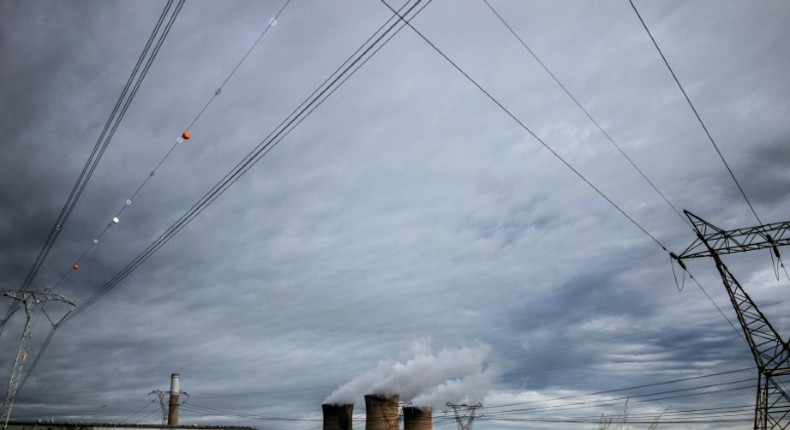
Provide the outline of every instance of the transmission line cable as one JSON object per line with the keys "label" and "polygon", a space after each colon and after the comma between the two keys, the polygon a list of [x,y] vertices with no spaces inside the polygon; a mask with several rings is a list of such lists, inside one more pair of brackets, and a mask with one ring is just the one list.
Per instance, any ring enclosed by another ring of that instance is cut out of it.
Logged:
{"label": "transmission line cable", "polygon": [[[74,262],[75,267],[66,269],[59,279],[50,289],[55,289],[77,267],[82,260],[100,241],[104,235],[113,225],[116,219],[118,221],[121,215],[153,177],[171,154],[179,143],[183,142],[183,137],[179,137],[176,141],[164,155],[132,194],[126,202],[116,214],[112,222],[108,223]],[[222,89],[240,67],[270,28],[276,24],[278,19],[291,0],[287,0],[275,16],[271,18],[263,31],[241,59],[223,81],[219,88],[194,118],[186,130],[189,131],[195,124],[202,114],[220,93]],[[44,349],[48,346],[55,331],[53,328],[48,335],[44,343]],[[23,378],[21,384],[24,385],[31,373],[27,372]],[[41,355],[36,355],[33,366],[37,365]],[[50,324],[55,325],[50,318]]]}
{"label": "transmission line cable", "polygon": [[[716,392],[728,391],[733,389],[717,390],[709,390],[702,392],[671,396],[655,399],[646,398],[667,394],[693,391],[736,384],[744,382],[750,382],[755,378],[750,379],[708,384],[700,386],[688,387],[657,392],[637,394],[615,398],[591,401],[576,402],[544,407],[487,412],[483,415],[492,419],[499,419],[503,416],[511,415],[517,413],[551,413],[561,410],[570,409],[574,410],[594,407],[617,406],[624,400],[635,398],[643,398],[632,402],[637,403],[673,398],[680,398],[708,394]],[[316,421],[320,419],[300,417],[286,417],[256,414],[230,410],[191,403],[185,409],[191,412],[201,414],[221,415],[231,417],[272,421]],[[740,369],[733,371],[719,372],[707,375],[703,375],[622,388],[617,391],[624,391],[634,388],[644,388],[734,373],[750,369]],[[672,411],[671,414],[691,413],[706,411],[718,411],[720,416],[738,411],[740,407],[721,407],[681,411]],[[597,393],[589,393],[563,397],[557,399],[562,399],[576,397],[589,397]],[[524,402],[522,403],[544,403],[558,400],[556,399],[545,399],[540,401]],[[432,417],[435,419],[443,418],[440,412]],[[751,384],[734,388],[739,389],[750,388]],[[507,405],[498,405],[491,407],[483,407],[489,409]]]}
{"label": "transmission line cable", "polygon": [[[709,131],[673,69],[658,44],[632,0],[628,1],[640,22],[670,73],[702,128],[738,189],[743,198],[759,224],[764,224],[752,204],[735,175]],[[697,285],[732,327],[735,332],[743,339],[743,334],[736,328],[734,324],[723,312],[717,303],[716,304],[707,292],[694,277],[689,271],[690,278],[694,280]],[[773,267],[774,254],[769,251]],[[779,263],[784,269],[784,265],[780,258]],[[685,271],[685,266],[681,264]]]}
{"label": "transmission line cable", "polygon": [[[672,258],[677,261],[685,271],[688,271],[684,263],[655,237],[598,188],[534,132],[522,121],[517,117],[505,106],[459,66],[408,21],[405,23],[432,48],[448,62],[470,82],[475,86],[524,130],[528,133],[578,177],[622,215],[655,243]],[[733,324],[726,315],[722,311],[722,315],[734,329]],[[394,10],[385,0],[381,0],[385,6],[394,12]],[[716,308],[720,310],[720,307],[706,294]],[[741,334],[736,329],[736,333]]]}
{"label": "transmission line cable", "polygon": [[668,61],[635,5],[632,0],[628,0],[631,6],[670,73],[704,131],[710,142],[713,146],[748,206],[759,224],[764,224],[760,218],[735,175],[709,131],[691,100]]}
{"label": "transmission line cable", "polygon": [[192,128],[212,102],[221,94],[224,87],[252,52],[261,40],[273,26],[277,24],[279,17],[290,3],[292,0],[287,0],[275,15],[269,20],[268,24],[232,70],[226,77],[211,97],[191,122],[186,129],[187,131],[192,129]]}
{"label": "transmission line cable", "polygon": [[[571,418],[563,419],[541,418],[503,419],[499,418],[494,421],[519,422],[550,423],[577,424],[590,424],[597,425],[601,424],[601,420],[581,419],[575,419]],[[661,420],[660,425],[673,424],[681,424],[685,425],[692,424],[743,424],[751,422],[752,418],[734,419],[715,419],[693,420]],[[615,417],[611,421],[607,420],[606,424],[616,424],[623,425],[638,424],[651,425],[655,424],[655,420],[631,420]]]}
{"label": "transmission line cable", "polygon": [[[413,26],[410,22],[406,21],[406,24],[435,51],[449,63],[471,83],[476,87],[490,100],[555,157],[615,209],[662,249],[668,253],[670,252],[657,238],[650,233],[633,218],[574,167],[563,157],[534,132],[522,121],[472,77],[450,58],[421,32]],[[384,5],[392,11],[397,14],[397,13],[385,0],[381,0]]]}
{"label": "transmission line cable", "polygon": [[573,398],[584,397],[628,391],[632,391],[640,389],[674,384],[677,383],[703,379],[713,377],[738,373],[753,370],[753,367],[743,368],[706,374],[649,383],[615,388],[580,394],[576,394],[553,398],[552,399],[536,400],[517,402],[499,405],[487,405],[482,408],[487,409],[547,402],[551,401],[573,399]]}
{"label": "transmission line cable", "polygon": [[[19,291],[24,291],[31,285],[64,227],[116,131],[160,49],[181,9],[185,0],[179,1],[161,33],[162,26],[172,6],[173,0],[168,0],[152,32],[105,125],[63,207],[43,246],[21,286]],[[20,304],[16,302],[11,305],[4,318],[0,322],[0,334],[2,334],[6,321]]]}
{"label": "transmission line cable", "polygon": [[681,219],[686,224],[691,226],[688,218],[683,215],[681,211],[674,206],[666,196],[621,147],[609,134],[557,77],[527,44],[524,40],[492,5],[488,0],[483,1],[499,20],[552,79],[597,128],[602,134],[616,149],[649,185],[662,199]]}
{"label": "transmission line cable", "polygon": [[[141,412],[156,402],[159,399],[154,399],[149,402],[144,405],[144,406],[122,420],[117,424],[122,424],[129,420],[132,417],[137,414]],[[113,429],[115,428],[117,427],[113,427]]]}
{"label": "transmission line cable", "polygon": [[[712,416],[724,416],[744,413],[753,411],[753,406],[749,405],[731,405],[731,406],[707,408],[690,409],[684,410],[665,410],[660,413],[661,418],[676,416],[677,417],[685,416],[691,418],[696,414],[696,418],[702,418]],[[655,412],[638,412],[628,411],[628,418],[648,418],[656,416]],[[493,420],[506,419],[501,416],[492,416],[483,412],[479,417]],[[581,419],[584,418],[597,418],[594,416],[574,416],[573,418]],[[545,413],[554,413],[554,411],[548,411]],[[629,407],[632,402],[628,401]],[[596,417],[600,419],[600,414]]]}
{"label": "transmission line cable", "polygon": [[[294,125],[311,113],[322,103],[327,99],[322,97],[338,82],[399,24],[399,20],[395,19],[393,23],[368,46],[347,65],[330,83],[304,102],[248,154],[227,174],[207,192],[181,217],[115,276],[95,293],[77,307],[60,322],[59,326],[66,324],[89,307],[123,280],[141,264],[169,240],[178,233],[213,202],[294,129]],[[411,12],[420,2],[416,2],[406,13]]]}
{"label": "transmission line cable", "polygon": [[[644,394],[632,394],[611,398],[593,401],[582,401],[550,406],[537,406],[525,408],[486,412],[492,416],[517,412],[522,413],[543,413],[550,411],[593,407],[616,406],[627,400],[631,403],[653,402],[659,400],[663,400],[679,398],[684,398],[708,394],[715,392],[729,391],[751,389],[756,378],[750,377],[750,378],[729,382],[711,384],[700,386],[676,389]],[[738,386],[720,390],[710,390],[650,399],[647,397],[652,397],[711,388],[737,384],[742,384]]]}
{"label": "transmission line cable", "polygon": [[67,268],[51,288],[54,289],[79,267],[80,263],[83,259],[101,240],[104,235],[115,223],[119,221],[122,214],[135,200],[138,195],[153,177],[179,144],[191,137],[189,131],[208,107],[221,92],[224,87],[250,54],[270,28],[276,24],[279,17],[288,5],[291,0],[287,0],[283,7],[279,10],[275,16],[270,19],[266,27],[241,59],[223,81],[219,88],[215,91],[208,101],[190,123],[183,133],[169,149],[150,172],[117,212],[111,222],[108,222],[106,225],[80,255],[77,259],[73,261],[74,266]]}
{"label": "transmission line cable", "polygon": [[[405,26],[396,12],[375,32],[339,67],[295,109],[262,141],[185,213],[125,267],[87,299],[68,313],[51,328],[50,335],[43,345],[48,345],[55,331],[83,312],[120,283],[187,225],[283,139],[354,74]],[[429,4],[430,0],[414,12],[422,0],[418,0],[405,11],[406,16],[413,13],[412,18],[418,14]],[[31,374],[46,349],[41,348],[38,352],[27,372]],[[410,5],[408,1],[399,11]]]}

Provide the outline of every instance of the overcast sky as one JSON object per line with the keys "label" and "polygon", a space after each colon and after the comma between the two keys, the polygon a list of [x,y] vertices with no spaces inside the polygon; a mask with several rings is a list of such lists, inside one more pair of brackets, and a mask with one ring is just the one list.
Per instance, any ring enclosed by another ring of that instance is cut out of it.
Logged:
{"label": "overcast sky", "polygon": [[[320,428],[320,403],[352,379],[359,390],[375,389],[359,380],[386,373],[412,396],[434,392],[450,378],[468,382],[469,392],[448,390],[432,402],[483,400],[478,428],[590,428],[600,414],[620,414],[627,398],[635,422],[663,414],[663,428],[742,428],[751,424],[756,372],[748,347],[694,283],[678,292],[667,253],[579,178],[408,27],[402,30],[293,132],[130,277],[60,330],[18,397],[12,418],[155,423],[161,418],[148,391],[168,388],[170,372],[179,372],[193,410],[182,410],[182,423],[241,424],[267,428]],[[0,289],[19,288],[76,181],[164,5],[164,1],[1,1],[0,11]],[[725,228],[756,225],[756,221],[627,0],[489,2],[675,207],[689,210]],[[177,146],[125,212],[54,291],[82,303],[157,238],[250,151],[392,15],[381,1],[292,1],[191,129],[193,138]],[[790,3],[784,0],[634,2],[761,218],[767,223],[790,219]],[[285,1],[187,2],[31,289],[52,287],[111,220],[231,72]],[[482,0],[434,0],[413,21],[415,27],[523,123],[668,249],[680,253],[693,239],[693,233],[556,84]],[[790,333],[788,279],[776,280],[767,252],[726,258],[733,271],[783,335]],[[688,266],[730,320],[737,321],[711,260],[698,260]],[[8,377],[25,320],[20,311],[6,324],[0,351],[2,378]],[[42,345],[50,322],[39,316],[33,333],[31,357]],[[227,416],[228,412],[295,419],[287,422]],[[693,417],[742,423],[670,424]],[[344,391],[364,414],[363,392]],[[51,318],[63,316],[67,305],[47,305]],[[454,428],[437,410],[436,428]],[[573,417],[579,424],[544,422]],[[648,384],[645,388],[587,394]]]}

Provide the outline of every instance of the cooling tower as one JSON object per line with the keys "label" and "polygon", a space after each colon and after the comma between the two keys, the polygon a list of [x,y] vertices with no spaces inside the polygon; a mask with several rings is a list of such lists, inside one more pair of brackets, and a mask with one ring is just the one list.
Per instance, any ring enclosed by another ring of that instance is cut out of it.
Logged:
{"label": "cooling tower", "polygon": [[403,407],[403,412],[404,430],[432,430],[432,407],[423,407],[409,406],[407,407]]}
{"label": "cooling tower", "polygon": [[370,394],[364,396],[366,405],[366,430],[399,430],[398,415],[398,409],[399,395],[380,395]]}
{"label": "cooling tower", "polygon": [[352,430],[352,420],[353,404],[322,404],[323,416],[323,430]]}

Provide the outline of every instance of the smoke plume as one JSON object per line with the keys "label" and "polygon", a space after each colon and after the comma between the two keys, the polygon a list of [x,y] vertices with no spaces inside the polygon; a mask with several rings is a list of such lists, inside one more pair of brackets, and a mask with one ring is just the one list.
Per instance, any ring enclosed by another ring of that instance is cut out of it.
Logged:
{"label": "smoke plume", "polygon": [[439,406],[448,401],[457,402],[474,402],[481,401],[489,391],[499,373],[497,369],[484,363],[490,349],[489,345],[481,344],[470,347],[444,348],[435,353],[431,352],[430,339],[423,339],[414,342],[395,359],[382,360],[376,367],[355,378],[337,389],[323,403],[332,404],[354,403],[361,400],[364,394],[399,394],[402,401],[410,401],[416,406]]}

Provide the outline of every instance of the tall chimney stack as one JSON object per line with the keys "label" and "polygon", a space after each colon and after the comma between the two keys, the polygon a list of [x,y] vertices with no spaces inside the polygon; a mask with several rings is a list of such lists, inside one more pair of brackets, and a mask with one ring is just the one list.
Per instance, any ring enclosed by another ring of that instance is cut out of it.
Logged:
{"label": "tall chimney stack", "polygon": [[179,389],[180,375],[177,373],[172,373],[171,376],[171,383],[169,397],[169,401],[168,418],[167,425],[171,427],[175,427],[179,425],[179,415],[178,411],[179,403]]}
{"label": "tall chimney stack", "polygon": [[364,396],[366,405],[366,430],[399,430],[398,415],[398,409],[399,395],[385,395],[369,394]]}
{"label": "tall chimney stack", "polygon": [[322,404],[323,418],[323,430],[352,430],[352,420],[353,404]]}
{"label": "tall chimney stack", "polygon": [[423,407],[409,406],[407,407],[403,407],[403,412],[404,430],[432,430],[432,407]]}

